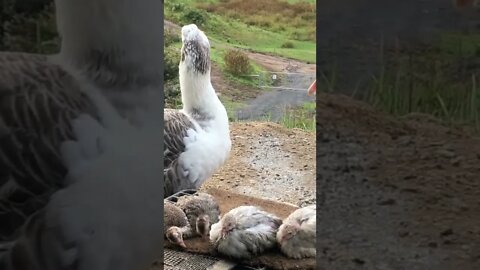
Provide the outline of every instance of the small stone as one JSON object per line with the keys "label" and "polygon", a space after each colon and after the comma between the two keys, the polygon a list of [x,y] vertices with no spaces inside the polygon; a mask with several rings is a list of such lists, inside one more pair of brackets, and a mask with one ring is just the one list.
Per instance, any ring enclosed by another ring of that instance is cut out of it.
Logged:
{"label": "small stone", "polygon": [[442,232],[441,233],[440,235],[443,236],[448,236],[453,234],[453,230],[450,228]]}
{"label": "small stone", "polygon": [[366,262],[362,259],[359,258],[355,258],[351,260],[353,261],[353,262],[360,265],[364,265],[365,263]]}
{"label": "small stone", "polygon": [[404,177],[405,180],[409,180],[414,179],[418,176],[411,174],[413,175],[408,175]]}
{"label": "small stone", "polygon": [[380,205],[393,205],[397,202],[393,199],[392,198],[388,199],[381,201],[376,204]]}
{"label": "small stone", "polygon": [[446,158],[451,158],[455,157],[455,153],[453,151],[444,149],[442,150],[440,150],[436,153]]}
{"label": "small stone", "polygon": [[459,166],[460,162],[461,164],[462,158],[460,157],[456,157],[458,158],[455,158],[451,160],[451,164],[454,166]]}

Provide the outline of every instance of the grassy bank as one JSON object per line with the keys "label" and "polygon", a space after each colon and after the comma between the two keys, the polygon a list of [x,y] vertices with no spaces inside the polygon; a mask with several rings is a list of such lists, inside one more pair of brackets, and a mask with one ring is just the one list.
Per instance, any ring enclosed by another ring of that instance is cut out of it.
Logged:
{"label": "grassy bank", "polygon": [[299,128],[307,131],[316,132],[316,106],[315,102],[309,102],[297,107],[287,108],[286,113],[281,120],[281,124],[288,128]]}
{"label": "grassy bank", "polygon": [[[378,72],[371,75],[365,88],[359,88],[355,89],[353,96],[364,101],[386,112],[396,115],[404,115],[415,112],[429,114],[451,123],[471,125],[480,130],[480,89],[479,85],[480,75],[480,34],[445,33],[441,35],[431,44],[424,44],[415,48],[411,47],[406,49],[379,48],[381,62]],[[336,82],[346,78],[339,78],[334,69],[322,78],[322,82],[328,92],[336,92]]]}
{"label": "grassy bank", "polygon": [[[189,0],[171,0],[165,2],[165,18],[181,25],[191,23],[195,23],[205,30],[214,45],[218,47],[227,46],[262,52],[313,63],[315,62],[315,7],[313,3],[299,1],[293,4],[277,0],[248,0],[206,1],[202,2]],[[262,4],[269,7],[266,9],[261,9]],[[291,16],[295,16],[294,23]]]}

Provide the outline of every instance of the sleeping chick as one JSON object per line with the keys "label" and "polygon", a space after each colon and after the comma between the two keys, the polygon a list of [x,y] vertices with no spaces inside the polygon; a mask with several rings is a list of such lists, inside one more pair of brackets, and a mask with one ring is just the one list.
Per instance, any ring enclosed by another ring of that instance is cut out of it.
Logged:
{"label": "sleeping chick", "polygon": [[282,222],[281,219],[254,206],[241,206],[231,210],[222,217],[220,221],[212,225],[210,232],[210,240],[214,247],[221,253],[234,258],[241,259],[250,258],[263,252],[266,250],[275,246],[276,242],[275,236],[278,229]]}
{"label": "sleeping chick", "polygon": [[277,233],[277,240],[283,253],[289,257],[297,259],[316,256],[316,205],[310,205],[296,210],[292,213],[284,220]]}
{"label": "sleeping chick", "polygon": [[183,236],[189,236],[192,234],[192,230],[185,214],[181,209],[170,202],[164,200],[164,233],[166,238],[172,243],[180,246],[186,249],[186,246],[183,240]]}
{"label": "sleeping chick", "polygon": [[195,233],[199,235],[208,240],[208,236],[210,229],[210,225],[219,221],[220,209],[218,204],[214,197],[209,194],[205,193],[197,193],[196,195],[188,196],[181,196],[176,204],[184,211],[192,229],[195,228]]}

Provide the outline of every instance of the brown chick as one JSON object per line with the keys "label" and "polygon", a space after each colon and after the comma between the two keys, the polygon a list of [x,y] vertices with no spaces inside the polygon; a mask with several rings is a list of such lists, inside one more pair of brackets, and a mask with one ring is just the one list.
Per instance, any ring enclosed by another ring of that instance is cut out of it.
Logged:
{"label": "brown chick", "polygon": [[185,214],[180,208],[176,206],[172,203],[168,201],[164,201],[164,233],[166,238],[172,243],[179,246],[186,248],[183,238],[185,234],[185,236],[190,236],[192,230]]}
{"label": "brown chick", "polygon": [[211,225],[219,221],[220,209],[218,204],[215,198],[209,194],[205,193],[197,193],[196,195],[180,197],[177,203],[178,206],[184,211],[192,229],[195,228],[195,233],[201,236],[205,239],[208,240],[209,233]]}

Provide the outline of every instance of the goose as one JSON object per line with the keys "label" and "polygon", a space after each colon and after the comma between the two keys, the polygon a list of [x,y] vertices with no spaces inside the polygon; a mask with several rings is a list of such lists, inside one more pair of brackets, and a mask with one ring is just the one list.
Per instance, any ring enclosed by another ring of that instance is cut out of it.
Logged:
{"label": "goose", "polygon": [[[137,162],[132,164],[151,167],[144,172],[129,170],[125,160],[119,160],[118,168],[108,171],[97,166],[69,165],[61,150],[65,142],[79,139],[79,131],[74,129],[75,118],[90,116],[89,121],[80,121],[79,125],[88,130],[94,122],[105,116],[102,110],[105,106],[114,105],[109,115],[117,114],[129,132],[118,131],[117,136],[132,134],[130,140],[107,137],[118,143],[108,149],[136,149],[138,142],[150,142],[151,151],[161,149],[155,138],[146,138],[144,133],[160,121],[163,100],[160,100],[162,85],[162,54],[163,48],[161,31],[151,31],[151,26],[162,26],[162,2],[155,0],[64,0],[55,2],[57,27],[61,40],[61,51],[54,55],[40,55],[17,52],[0,52],[0,220],[0,264],[21,268],[25,258],[45,258],[59,259],[55,263],[26,269],[60,269],[60,265],[77,264],[86,269],[145,269],[157,248],[157,240],[163,237],[160,227],[161,213],[161,177],[152,163],[159,154],[144,156],[151,159],[144,164]],[[74,232],[83,225],[98,233],[94,241],[73,238],[83,236]],[[107,204],[92,205],[88,198],[106,199],[105,190],[118,190]],[[115,237],[101,240],[103,230],[110,225],[117,228]],[[114,155],[101,155],[103,159],[93,159],[93,164],[116,160]],[[88,168],[92,170],[72,178],[72,170],[80,170]],[[95,145],[93,135],[81,141],[83,145]],[[137,157],[128,161],[144,160],[139,151],[133,151]],[[47,243],[45,239],[51,239],[51,250],[39,244]],[[144,238],[155,227],[160,233],[160,238],[156,233]],[[93,147],[86,147],[86,158],[91,156]],[[105,183],[95,178],[101,173],[105,174]],[[122,219],[133,213],[129,224]],[[91,220],[97,213],[101,218],[96,222]],[[72,243],[86,244],[80,248],[75,248]],[[71,186],[69,178],[80,179]],[[65,239],[73,242],[61,243],[53,241]],[[124,212],[118,212],[118,205],[124,206]],[[107,132],[99,128],[98,137]],[[116,129],[110,123],[104,129]],[[52,253],[52,256],[45,257],[43,253]],[[158,218],[151,216],[155,210]],[[156,138],[162,140],[159,131]],[[103,259],[99,257],[99,249],[102,253]],[[151,182],[153,176],[158,180]],[[52,227],[57,230],[45,230]]]}
{"label": "goose", "polygon": [[98,90],[94,89],[97,93],[88,95],[98,110],[96,115],[102,120],[95,119],[88,114],[82,113],[71,121],[74,139],[62,142],[60,148],[62,159],[68,171],[64,183],[65,187],[52,194],[46,206],[30,216],[22,227],[18,238],[10,244],[9,248],[0,252],[0,269],[11,270],[29,269],[38,270],[77,269],[82,270],[93,269],[120,270],[135,269],[146,269],[152,264],[161,249],[162,230],[161,199],[161,183],[158,179],[161,174],[161,165],[156,158],[161,155],[162,143],[160,127],[157,120],[161,117],[161,109],[153,107],[138,108],[143,114],[141,127],[134,125],[118,113]]}
{"label": "goose", "polygon": [[182,26],[181,33],[182,40],[181,57],[179,65],[179,74],[181,97],[183,106],[182,110],[164,109],[164,138],[165,142],[164,159],[164,196],[169,196],[179,191],[187,189],[198,189],[225,161],[230,153],[231,145],[228,116],[225,108],[219,99],[212,85],[210,75],[211,68],[210,55],[210,45],[207,36],[194,24]]}

